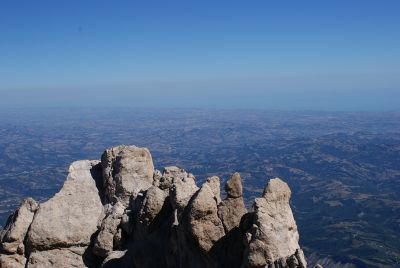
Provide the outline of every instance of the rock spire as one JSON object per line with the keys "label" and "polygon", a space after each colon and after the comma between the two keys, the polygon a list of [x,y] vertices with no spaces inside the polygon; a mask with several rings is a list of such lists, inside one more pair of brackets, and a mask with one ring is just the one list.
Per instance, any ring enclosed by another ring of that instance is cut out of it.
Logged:
{"label": "rock spire", "polygon": [[197,186],[193,175],[178,167],[166,167],[162,172],[155,170],[149,149],[132,146],[118,146],[105,151],[100,161],[78,161],[71,164],[68,175],[61,190],[53,197],[40,205],[31,198],[24,200],[19,208],[10,217],[5,228],[0,234],[0,268],[92,267],[236,267],[240,268],[255,267],[306,267],[306,262],[302,251],[298,243],[299,237],[296,224],[289,203],[291,192],[287,184],[278,178],[269,181],[262,197],[256,198],[252,211],[248,212],[244,204],[242,180],[239,173],[234,173],[225,184],[226,198],[222,200],[220,193],[220,178],[214,176],[207,179],[201,186]]}

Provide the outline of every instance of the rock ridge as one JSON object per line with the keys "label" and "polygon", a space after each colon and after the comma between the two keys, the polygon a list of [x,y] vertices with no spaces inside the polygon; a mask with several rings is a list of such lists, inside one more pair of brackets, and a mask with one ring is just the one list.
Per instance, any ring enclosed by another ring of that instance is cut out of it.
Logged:
{"label": "rock ridge", "polygon": [[145,148],[123,145],[107,149],[103,154],[100,161],[77,161],[71,164],[68,175],[61,190],[54,197],[43,203],[39,204],[30,198],[24,200],[19,208],[10,216],[5,228],[0,234],[0,268],[73,267],[254,267],[282,267],[299,268],[307,267],[303,252],[299,245],[299,234],[289,203],[291,192],[287,184],[278,178],[269,181],[262,196],[255,199],[252,211],[248,212],[244,204],[242,180],[239,173],[234,173],[224,186],[226,197],[221,200],[221,178],[214,176],[209,178],[199,187],[193,175],[180,168],[172,166],[166,167],[161,172],[155,169],[150,151]]}

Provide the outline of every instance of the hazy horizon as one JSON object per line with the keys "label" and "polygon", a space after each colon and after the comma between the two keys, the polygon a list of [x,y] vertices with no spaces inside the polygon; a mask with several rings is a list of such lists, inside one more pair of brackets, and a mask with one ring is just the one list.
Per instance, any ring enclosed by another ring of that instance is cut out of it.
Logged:
{"label": "hazy horizon", "polygon": [[126,1],[117,2],[95,1],[37,1],[33,2],[1,1],[0,6],[0,31],[2,35],[0,45],[0,95],[0,107],[109,106],[188,108],[244,108],[293,110],[382,111],[400,110],[400,18],[398,14],[400,3],[396,1],[337,1],[333,2],[311,1],[298,3],[260,2],[243,3],[228,1],[190,3],[181,1],[134,3]]}

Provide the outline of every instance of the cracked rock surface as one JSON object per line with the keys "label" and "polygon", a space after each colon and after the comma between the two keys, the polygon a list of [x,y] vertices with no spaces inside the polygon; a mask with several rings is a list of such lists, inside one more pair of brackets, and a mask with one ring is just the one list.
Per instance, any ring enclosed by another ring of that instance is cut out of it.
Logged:
{"label": "cracked rock surface", "polygon": [[291,193],[287,184],[279,179],[273,179],[268,182],[262,197],[255,199],[252,212],[248,212],[244,204],[242,180],[239,173],[234,173],[224,186],[226,199],[221,200],[220,178],[216,176],[208,178],[203,185],[197,185],[193,175],[175,166],[165,167],[162,172],[154,169],[153,161],[149,149],[132,146],[118,146],[106,150],[101,157],[101,161],[77,161],[71,164],[68,175],[61,190],[52,198],[41,204],[29,198],[23,201],[20,207],[10,217],[5,228],[0,234],[0,268],[45,267],[221,267],[306,267],[306,261],[298,242],[299,236],[294,218],[289,203]]}

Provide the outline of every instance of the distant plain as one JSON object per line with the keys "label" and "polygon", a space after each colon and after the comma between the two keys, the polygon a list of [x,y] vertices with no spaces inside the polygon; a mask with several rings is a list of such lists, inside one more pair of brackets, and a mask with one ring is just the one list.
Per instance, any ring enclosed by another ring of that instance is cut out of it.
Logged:
{"label": "distant plain", "polygon": [[4,225],[7,217],[18,205],[23,198],[31,196],[40,201],[46,200],[59,190],[65,178],[68,165],[77,159],[99,159],[104,149],[121,144],[131,144],[150,148],[156,168],[160,169],[164,166],[177,165],[194,174],[199,182],[212,175],[219,175],[224,182],[232,172],[238,171],[243,176],[247,206],[251,206],[250,200],[260,195],[267,180],[274,177],[279,177],[287,181],[293,192],[292,205],[301,236],[300,242],[306,253],[321,258],[328,257],[338,262],[351,263],[358,267],[400,267],[400,244],[398,237],[400,230],[400,117],[400,112],[290,112],[258,110],[176,109],[88,108],[58,109],[45,108],[41,109],[4,109],[0,111],[0,225]]}

